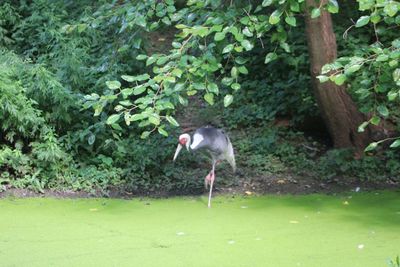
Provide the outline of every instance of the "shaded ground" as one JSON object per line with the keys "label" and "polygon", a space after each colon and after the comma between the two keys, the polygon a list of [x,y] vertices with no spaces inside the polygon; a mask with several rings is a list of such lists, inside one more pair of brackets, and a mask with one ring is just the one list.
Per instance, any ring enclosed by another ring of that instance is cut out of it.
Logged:
{"label": "shaded ground", "polygon": [[0,229],[0,257],[2,266],[209,266],[284,266],[364,267],[387,266],[387,262],[399,254],[398,245],[400,241],[400,194],[392,192],[344,194],[339,196],[310,195],[304,196],[224,197],[214,199],[212,208],[208,210],[206,197],[185,197],[159,200],[155,199],[112,200],[108,199],[50,199],[46,198],[22,199],[9,198],[0,200]]}
{"label": "shaded ground", "polygon": [[[358,181],[349,179],[345,180],[338,180],[322,181],[305,177],[301,178],[294,178],[289,175],[283,176],[270,175],[251,178],[237,177],[234,185],[215,182],[214,195],[239,195],[290,194],[299,195],[317,193],[332,194],[354,192],[366,192],[378,190],[399,190],[399,185],[390,180],[375,182]],[[148,196],[153,197],[168,197],[182,195],[178,192],[173,193],[169,192],[140,192],[134,194],[121,188],[115,188],[111,189],[106,193],[99,191],[90,193],[81,191],[77,191],[45,190],[43,194],[27,189],[8,188],[4,191],[0,192],[0,198],[9,197],[25,198],[26,197],[45,197],[68,198],[108,197],[115,198],[128,198]],[[207,195],[208,189],[203,192],[192,192],[195,196],[203,193]]]}

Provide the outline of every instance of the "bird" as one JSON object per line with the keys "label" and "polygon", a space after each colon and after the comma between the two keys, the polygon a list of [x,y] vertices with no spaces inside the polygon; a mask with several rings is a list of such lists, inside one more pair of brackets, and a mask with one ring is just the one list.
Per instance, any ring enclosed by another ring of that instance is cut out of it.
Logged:
{"label": "bird", "polygon": [[215,168],[217,164],[224,160],[228,161],[232,168],[234,173],[236,172],[236,165],[234,151],[232,144],[227,134],[221,129],[216,128],[211,126],[204,126],[194,131],[193,138],[187,133],[181,134],[179,137],[179,142],[174,155],[173,161],[175,161],[182,148],[185,147],[189,151],[193,151],[204,150],[208,151],[211,156],[212,160],[212,169],[205,178],[205,187],[210,186],[209,196],[208,201],[208,207],[211,208],[211,200],[213,185],[215,178]]}

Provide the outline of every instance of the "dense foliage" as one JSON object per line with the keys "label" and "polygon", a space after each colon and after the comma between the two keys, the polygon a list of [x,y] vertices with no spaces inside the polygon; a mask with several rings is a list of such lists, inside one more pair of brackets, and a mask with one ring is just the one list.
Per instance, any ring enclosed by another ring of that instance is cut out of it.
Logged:
{"label": "dense foliage", "polygon": [[[193,124],[208,123],[227,128],[232,134],[240,166],[247,177],[288,172],[321,178],[354,177],[365,179],[396,179],[400,166],[396,152],[392,150],[382,150],[356,161],[352,159],[351,151],[343,150],[325,152],[327,147],[307,138],[299,130],[319,132],[323,127],[308,127],[318,119],[318,111],[310,86],[309,66],[302,14],[305,4],[300,0],[275,1],[267,0],[251,5],[242,1],[154,1],[106,1],[38,0],[28,1],[4,0],[0,5],[0,191],[9,187],[28,188],[41,192],[47,188],[81,190],[106,193],[111,188],[120,187],[133,192],[173,193],[200,192],[202,188],[203,167],[208,168],[207,160],[184,156],[174,165],[171,160],[180,124],[189,122]],[[349,82],[349,89],[363,112],[372,114],[371,119],[359,127],[361,132],[368,123],[389,125],[394,132],[398,128],[399,78],[399,37],[396,31],[400,23],[400,4],[396,1],[358,0],[359,12],[346,3],[341,10],[336,0],[330,0],[327,5],[311,10],[312,17],[319,17],[322,9],[341,14],[334,21],[338,35],[347,34],[347,39],[338,38],[341,58],[324,68],[320,77],[321,81],[330,79],[338,84]],[[224,174],[227,184],[238,182],[227,170]],[[208,103],[194,111],[187,117],[188,111],[200,102]],[[349,29],[349,19],[356,21]],[[287,121],[282,128],[273,127]],[[400,140],[390,146],[398,147]],[[378,146],[376,141],[369,148]]]}

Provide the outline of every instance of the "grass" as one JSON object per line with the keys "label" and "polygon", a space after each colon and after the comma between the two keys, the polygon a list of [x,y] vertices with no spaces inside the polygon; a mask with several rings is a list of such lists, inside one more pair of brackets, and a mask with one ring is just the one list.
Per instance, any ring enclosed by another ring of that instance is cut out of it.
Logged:
{"label": "grass", "polygon": [[331,266],[350,267],[387,266],[388,261],[400,253],[400,192],[380,192],[376,193],[356,193],[339,196],[312,195],[302,196],[218,197],[214,199],[212,208],[208,210],[206,197],[134,200],[94,199],[0,199],[0,252],[1,266],[272,266],[276,267],[295,266]]}

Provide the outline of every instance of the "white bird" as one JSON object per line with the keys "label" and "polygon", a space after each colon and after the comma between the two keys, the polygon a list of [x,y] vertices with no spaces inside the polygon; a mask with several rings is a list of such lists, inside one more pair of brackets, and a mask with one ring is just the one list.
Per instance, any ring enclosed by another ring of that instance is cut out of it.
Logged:
{"label": "white bird", "polygon": [[236,167],[234,152],[233,147],[231,143],[229,138],[223,130],[215,128],[210,126],[200,127],[202,128],[197,129],[193,135],[193,141],[189,134],[185,133],[179,136],[179,143],[177,147],[176,151],[174,155],[173,161],[175,161],[179,153],[184,146],[189,150],[194,151],[201,149],[207,150],[210,154],[212,158],[212,168],[208,175],[205,178],[205,183],[206,189],[209,184],[210,186],[209,196],[208,203],[208,207],[212,206],[211,205],[211,198],[213,186],[213,183],[215,179],[215,168],[216,164],[223,160],[227,160],[235,173]]}

